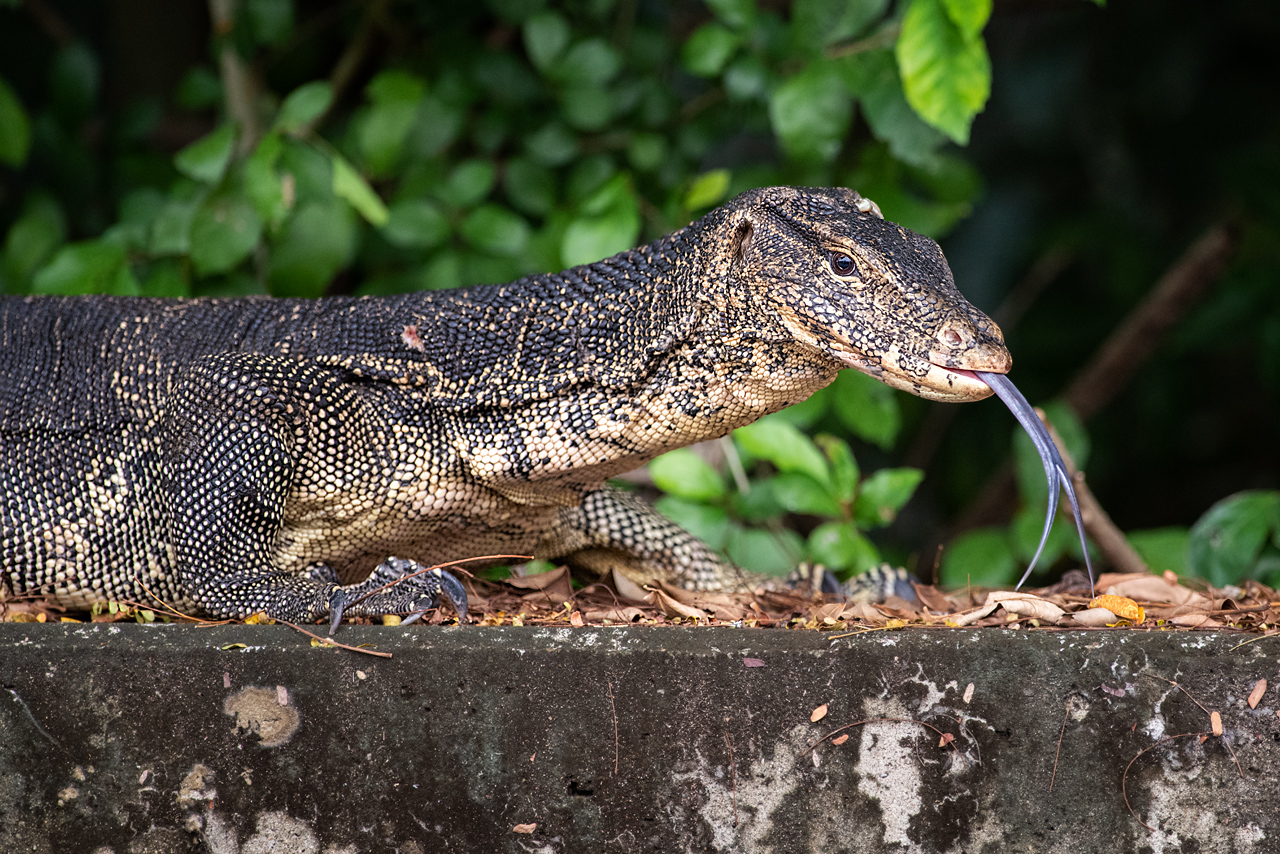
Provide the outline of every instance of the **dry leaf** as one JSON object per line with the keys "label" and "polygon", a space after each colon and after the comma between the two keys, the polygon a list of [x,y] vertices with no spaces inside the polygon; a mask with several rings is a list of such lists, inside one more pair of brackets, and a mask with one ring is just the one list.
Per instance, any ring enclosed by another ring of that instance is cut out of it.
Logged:
{"label": "dry leaf", "polygon": [[810,717],[811,722],[816,722],[825,717],[828,711],[828,704],[822,704],[813,710]]}
{"label": "dry leaf", "polygon": [[758,667],[764,667],[765,663],[763,660],[755,658],[743,658],[743,665],[749,668]]}
{"label": "dry leaf", "polygon": [[660,609],[665,616],[672,617],[681,617],[706,619],[707,615],[704,611],[690,606],[678,601],[659,589],[654,589],[646,596],[646,600]]}
{"label": "dry leaf", "polygon": [[1210,599],[1194,591],[1180,585],[1171,585],[1164,578],[1154,575],[1134,573],[1110,577],[1124,579],[1106,586],[1100,581],[1098,587],[1108,594],[1151,603],[1166,603],[1176,605],[1185,605],[1206,610],[1212,610],[1212,603]]}
{"label": "dry leaf", "polygon": [[839,745],[844,743],[849,739],[849,735],[847,734],[842,734],[831,741],[832,745]]}
{"label": "dry leaf", "polygon": [[584,626],[584,621],[581,612],[575,610],[570,615],[570,622],[571,626],[580,628]]}
{"label": "dry leaf", "polygon": [[1089,627],[1102,627],[1115,624],[1119,619],[1116,614],[1105,608],[1099,607],[1073,612],[1070,616],[1081,625]]}
{"label": "dry leaf", "polygon": [[1217,710],[1210,713],[1211,725],[1211,729],[1214,736],[1223,736],[1223,726],[1220,714]]}
{"label": "dry leaf", "polygon": [[955,740],[955,736],[950,733],[944,733],[941,737],[938,745],[940,749],[950,744]]}
{"label": "dry leaf", "polygon": [[517,824],[512,828],[513,832],[521,834],[532,834],[537,829],[537,823],[529,823],[525,824]]}
{"label": "dry leaf", "polygon": [[964,703],[968,704],[973,696],[975,688],[974,683],[968,683],[962,697]]}
{"label": "dry leaf", "polygon": [[1185,628],[1215,628],[1222,627],[1223,623],[1204,614],[1186,614],[1173,617],[1169,620],[1175,625]]}
{"label": "dry leaf", "polygon": [[646,592],[640,585],[625,576],[615,568],[611,570],[610,581],[620,598],[638,602],[644,601]]}
{"label": "dry leaf", "polygon": [[1251,709],[1255,708],[1261,700],[1267,689],[1268,684],[1266,678],[1258,680],[1251,692],[1248,698],[1248,704]]}
{"label": "dry leaf", "polygon": [[1143,608],[1132,599],[1112,594],[1104,594],[1093,599],[1089,604],[1090,608],[1103,608],[1111,612],[1120,618],[1138,624],[1144,621],[1145,615]]}
{"label": "dry leaf", "polygon": [[1007,593],[1002,592],[989,595],[1001,597],[998,601],[1005,610],[1012,614],[1055,623],[1065,615],[1064,609],[1050,601],[1031,594],[1018,594],[1011,596]]}

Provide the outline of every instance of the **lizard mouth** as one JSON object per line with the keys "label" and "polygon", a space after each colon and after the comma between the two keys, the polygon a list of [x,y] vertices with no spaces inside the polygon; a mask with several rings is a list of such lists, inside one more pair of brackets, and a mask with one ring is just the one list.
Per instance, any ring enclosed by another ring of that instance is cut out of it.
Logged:
{"label": "lizard mouth", "polygon": [[[924,370],[906,371],[900,365],[897,353],[891,352],[880,358],[869,357],[855,352],[837,350],[836,355],[843,363],[888,385],[926,399],[947,402],[963,402],[983,399],[993,394],[992,388],[969,369],[950,367],[931,362],[918,363]],[[1002,365],[1000,370],[991,372],[1004,373],[1008,368]]]}

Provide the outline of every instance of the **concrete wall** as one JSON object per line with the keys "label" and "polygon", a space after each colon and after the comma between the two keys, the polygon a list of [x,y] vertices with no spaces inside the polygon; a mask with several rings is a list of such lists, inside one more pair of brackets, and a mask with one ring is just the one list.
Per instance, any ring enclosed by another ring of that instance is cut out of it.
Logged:
{"label": "concrete wall", "polygon": [[[390,660],[318,647],[286,627],[73,626],[5,624],[0,626],[0,851],[99,852],[642,852],[1280,852],[1279,637],[1234,647],[1249,636],[1188,633],[927,630],[875,631],[839,639],[809,631],[731,629],[343,628],[339,640],[393,653]],[[1156,676],[1176,681],[1223,721],[1223,737],[1182,737],[1161,744],[1134,761],[1128,775],[1128,798],[1151,832],[1127,812],[1120,787],[1126,764],[1162,737],[1211,729],[1209,717],[1187,694]],[[913,723],[876,723],[844,728],[840,745],[823,735],[866,718],[918,719],[955,738],[940,749],[938,733]],[[1245,700],[1260,677],[1272,683],[1255,710]]]}

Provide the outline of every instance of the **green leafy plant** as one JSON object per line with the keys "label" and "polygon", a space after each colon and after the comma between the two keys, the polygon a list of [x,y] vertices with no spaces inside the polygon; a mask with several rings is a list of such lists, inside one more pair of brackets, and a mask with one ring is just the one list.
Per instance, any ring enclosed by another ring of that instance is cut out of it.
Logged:
{"label": "green leafy plant", "polygon": [[[855,371],[843,371],[835,384],[798,406],[734,431],[728,447],[724,471],[714,467],[690,448],[677,449],[656,459],[649,465],[653,482],[667,494],[657,500],[658,509],[703,539],[744,570],[785,575],[801,561],[810,560],[844,576],[865,570],[882,562],[879,550],[866,533],[892,523],[919,484],[923,473],[913,468],[883,468],[864,477],[848,441],[830,433],[820,433],[812,439],[800,429],[827,418],[862,439],[888,445],[896,438],[898,418],[896,399],[888,388]],[[786,521],[806,519],[804,536]],[[881,418],[867,418],[868,411],[880,411]]]}

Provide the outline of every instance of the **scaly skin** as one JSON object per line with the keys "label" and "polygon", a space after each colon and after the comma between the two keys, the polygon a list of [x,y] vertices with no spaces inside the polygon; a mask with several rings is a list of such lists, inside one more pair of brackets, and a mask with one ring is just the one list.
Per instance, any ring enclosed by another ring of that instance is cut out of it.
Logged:
{"label": "scaly skin", "polygon": [[707,547],[632,496],[614,491],[604,481],[674,448],[713,438],[812,395],[848,366],[923,397],[963,402],[992,392],[969,371],[1007,372],[1011,360],[996,326],[960,296],[937,244],[882,219],[874,205],[848,190],[770,188],[747,193],[670,236],[594,264],[501,285],[382,298],[166,300],[101,297],[0,299],[0,561],[11,592],[39,592],[72,607],[107,600],[147,601],[148,590],[178,608],[235,618],[260,611],[288,620],[419,611],[462,591],[448,573],[428,574],[356,602],[376,587],[425,566],[490,554],[530,554],[597,571],[712,590],[739,585],[739,575]]}

